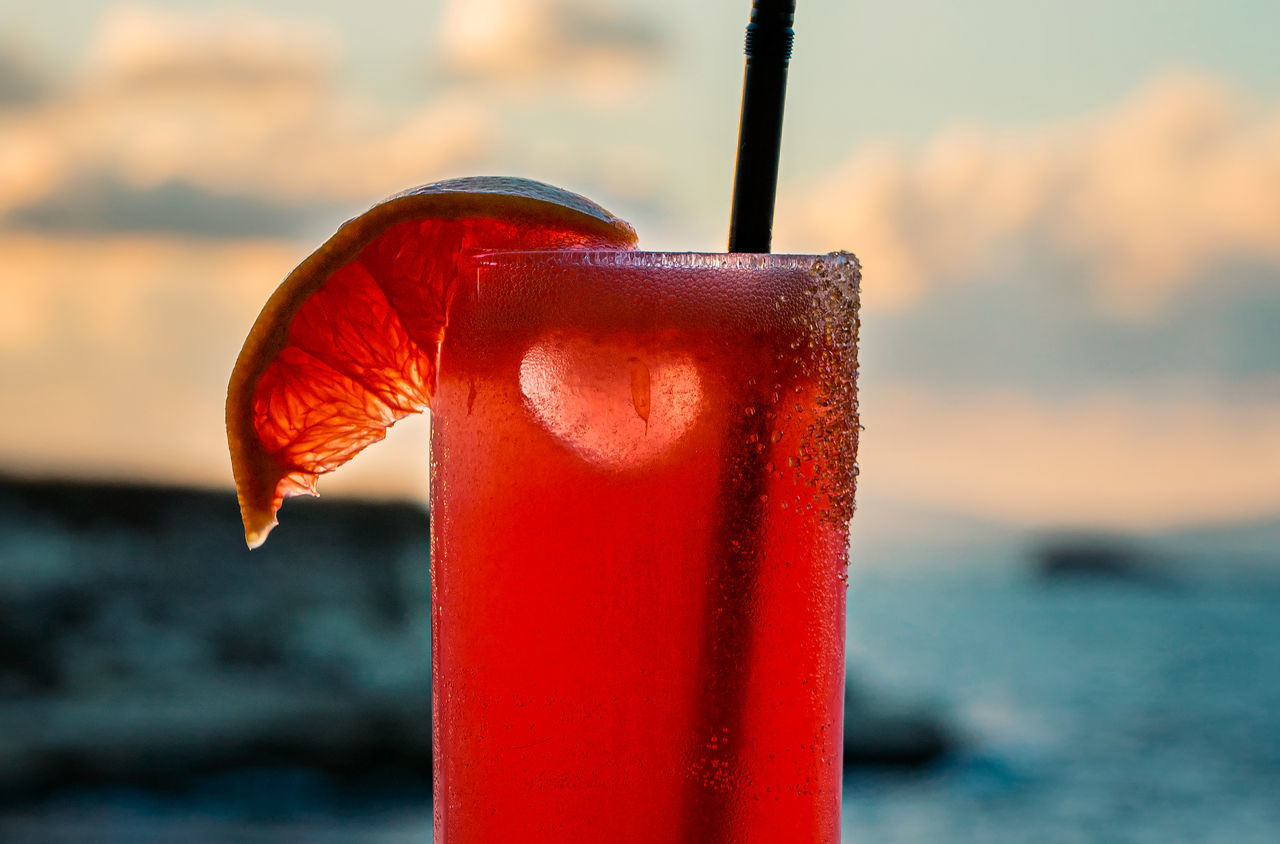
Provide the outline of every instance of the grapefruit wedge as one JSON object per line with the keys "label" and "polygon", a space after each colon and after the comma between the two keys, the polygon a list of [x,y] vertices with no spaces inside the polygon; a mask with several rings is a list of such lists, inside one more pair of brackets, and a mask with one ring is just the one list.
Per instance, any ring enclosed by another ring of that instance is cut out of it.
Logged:
{"label": "grapefruit wedge", "polygon": [[226,411],[229,447],[246,540],[250,548],[260,545],[277,522],[276,514],[285,496],[314,493],[318,476],[338,468],[367,446],[379,440],[396,420],[428,408],[435,390],[436,363],[462,261],[470,254],[501,250],[570,248],[631,249],[637,239],[631,226],[583,197],[543,183],[511,178],[473,177],[426,185],[389,198],[346,224],[288,275],[263,308],[245,342],[230,379]]}

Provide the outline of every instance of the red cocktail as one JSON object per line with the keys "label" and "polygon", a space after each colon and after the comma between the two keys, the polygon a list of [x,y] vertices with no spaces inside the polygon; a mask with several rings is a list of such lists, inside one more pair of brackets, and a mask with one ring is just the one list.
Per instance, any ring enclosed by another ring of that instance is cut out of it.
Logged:
{"label": "red cocktail", "polygon": [[856,441],[857,262],[850,257],[565,252],[492,254],[462,269],[441,353],[432,424],[432,553],[436,835],[446,841],[836,841],[839,835],[847,525],[852,509]]}
{"label": "red cocktail", "polygon": [[245,342],[228,387],[228,437],[247,543],[264,541],[284,497],[305,492],[408,414],[431,406],[435,832],[442,841],[834,841],[839,838],[846,546],[855,472],[858,266],[853,256],[769,256],[768,249],[794,0],[756,0],[752,9],[728,255],[628,252],[636,242],[632,227],[580,195],[528,180],[486,177],[442,181],[394,196],[348,223],[293,271],[267,303]]}

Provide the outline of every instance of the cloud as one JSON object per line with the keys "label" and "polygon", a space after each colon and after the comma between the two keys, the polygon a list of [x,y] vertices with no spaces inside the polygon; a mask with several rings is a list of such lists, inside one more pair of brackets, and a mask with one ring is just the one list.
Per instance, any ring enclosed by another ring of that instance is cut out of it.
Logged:
{"label": "cloud", "polygon": [[[1164,304],[1158,318],[1135,319],[1099,308],[1087,288],[1066,271],[1024,280],[1003,279],[937,286],[910,307],[873,311],[864,323],[864,365],[870,379],[912,382],[937,388],[960,385],[1002,385],[1043,396],[1084,395],[1101,390],[1125,389],[1145,396],[1192,389],[1211,394],[1237,382],[1280,375],[1280,270],[1264,264],[1225,262]],[[871,271],[868,289],[880,281]]]}
{"label": "cloud", "polygon": [[450,0],[442,15],[436,41],[440,66],[455,78],[507,84],[524,91],[569,90],[602,103],[621,100],[619,91],[642,84],[657,71],[666,49],[662,31],[641,13],[579,0]]}
{"label": "cloud", "polygon": [[0,110],[20,106],[27,106],[42,99],[49,89],[48,82],[38,70],[25,49],[14,41],[0,42]]}
{"label": "cloud", "polygon": [[278,202],[256,196],[220,194],[182,181],[166,182],[153,187],[130,187],[106,176],[88,182],[65,185],[35,202],[15,207],[7,218],[11,228],[56,233],[99,234],[115,232],[145,232],[187,234],[224,238],[289,237],[340,219],[339,205],[328,203]]}
{"label": "cloud", "polygon": [[[0,234],[0,302],[0,393],[8,398],[0,420],[0,464],[11,470],[169,479],[212,485],[230,483],[221,411],[226,380],[243,338],[270,290],[305,254],[306,247],[282,241],[220,241],[139,235],[49,237]],[[943,389],[880,379],[864,384],[860,500],[872,503],[897,502],[1024,527],[1084,526],[1138,529],[1246,518],[1280,512],[1280,381],[1218,397],[1194,395],[1143,396],[1121,388],[1047,398],[992,386]],[[427,470],[425,426],[421,421],[398,425],[391,436],[321,483],[322,493],[422,494]]]}
{"label": "cloud", "polygon": [[103,193],[134,207],[209,199],[205,219],[223,219],[229,201],[363,205],[370,200],[468,167],[485,152],[496,130],[486,110],[465,98],[442,96],[420,108],[406,111],[375,107],[344,95],[333,78],[338,52],[336,36],[324,30],[244,12],[182,14],[135,8],[107,13],[78,76],[65,88],[26,108],[0,112],[0,218],[21,208],[26,218],[57,208],[86,210]]}
{"label": "cloud", "polygon": [[1280,103],[1252,103],[1219,85],[1197,77],[1179,76],[1158,80],[1118,107],[1091,118],[1053,127],[1012,131],[967,128],[946,132],[915,154],[889,147],[861,150],[786,206],[779,216],[779,245],[809,252],[844,245],[858,252],[867,266],[867,307],[907,307],[947,285],[997,279],[1034,283],[1044,276],[1068,276],[1106,310],[1136,316],[1161,308],[1186,287],[1212,276],[1225,260],[1280,267]]}
{"label": "cloud", "polygon": [[979,517],[1025,527],[1085,527],[1136,530],[1272,516],[1280,510],[1280,391],[1216,401],[1191,397],[1154,400],[1116,391],[1083,398],[1051,400],[995,389],[945,393],[900,385],[864,391],[859,494],[864,500],[909,502],[914,506]]}
{"label": "cloud", "polygon": [[847,244],[864,260],[862,498],[1031,527],[1086,526],[1131,529],[1272,515],[1280,509],[1280,134],[1280,103],[1256,103],[1199,78],[1177,77],[1157,81],[1114,109],[1068,124],[1026,130],[954,129],[912,153],[885,147],[862,150],[780,209],[777,246],[808,252]]}
{"label": "cloud", "polygon": [[[861,497],[1026,526],[1079,525],[1137,528],[1241,518],[1280,511],[1276,454],[1280,303],[1280,108],[1247,102],[1215,86],[1184,79],[1163,82],[1099,117],[1037,131],[953,130],[918,152],[863,150],[779,213],[779,248],[854,247],[867,264]],[[219,485],[229,483],[222,419],[223,390],[241,340],[275,285],[310,249],[290,240],[298,226],[328,230],[343,210],[414,183],[468,169],[497,141],[496,118],[467,86],[405,111],[351,98],[334,81],[340,57],[335,35],[250,14],[184,15],[132,10],[109,15],[77,78],[0,111],[0,392],[9,402],[0,421],[0,465],[16,470],[142,477]],[[542,21],[475,35],[473,72],[508,93],[571,73],[608,87],[645,67],[662,43],[626,19],[578,30],[545,24],[561,14],[590,18],[582,6],[539,2],[507,11]],[[426,481],[425,428],[409,421],[320,487],[326,493],[419,494]],[[641,136],[592,152],[569,131],[548,138],[562,174],[581,174],[592,161],[621,180],[609,189],[645,195],[647,150]],[[566,37],[562,61],[547,62],[548,37]],[[624,69],[592,75],[593,54]]]}
{"label": "cloud", "polygon": [[159,92],[175,89],[186,95],[201,88],[246,90],[263,87],[315,90],[330,78],[341,48],[336,32],[304,21],[277,19],[242,10],[225,9],[205,12],[168,12],[140,6],[125,6],[110,11],[104,18],[89,50],[86,70],[90,85],[107,91],[118,90],[129,96],[148,91]]}
{"label": "cloud", "polygon": [[[103,236],[0,234],[0,302],[0,395],[6,396],[5,413],[0,416],[0,465],[8,471],[86,476],[146,478],[226,487],[231,481],[222,415],[226,382],[243,338],[275,284],[306,254],[306,247],[278,240],[221,241],[140,234]],[[413,494],[425,488],[427,454],[422,424],[401,424],[386,445],[324,484],[325,493],[351,491],[384,496]]]}

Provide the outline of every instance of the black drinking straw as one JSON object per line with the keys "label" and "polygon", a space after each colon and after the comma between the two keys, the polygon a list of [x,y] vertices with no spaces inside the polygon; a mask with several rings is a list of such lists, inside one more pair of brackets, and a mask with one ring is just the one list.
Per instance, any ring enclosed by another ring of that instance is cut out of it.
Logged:
{"label": "black drinking straw", "polygon": [[750,22],[746,29],[744,78],[728,247],[729,252],[751,252],[766,253],[770,251],[788,64],[792,49],[795,0],[753,0]]}
{"label": "black drinking straw", "polygon": [[[754,412],[764,395],[743,393],[744,412],[727,426],[725,455],[721,470],[723,488],[715,542],[717,550],[716,567],[708,584],[707,633],[701,664],[701,684],[694,754],[695,785],[687,809],[686,840],[703,844],[734,839],[737,779],[743,776],[740,752],[756,634],[753,609],[759,597],[762,503],[768,480],[760,445],[769,441],[769,427],[764,414]],[[746,38],[746,64],[729,242],[729,252],[770,252],[787,65],[790,57],[795,0],[754,0]],[[783,631],[777,635],[794,635],[794,631]]]}

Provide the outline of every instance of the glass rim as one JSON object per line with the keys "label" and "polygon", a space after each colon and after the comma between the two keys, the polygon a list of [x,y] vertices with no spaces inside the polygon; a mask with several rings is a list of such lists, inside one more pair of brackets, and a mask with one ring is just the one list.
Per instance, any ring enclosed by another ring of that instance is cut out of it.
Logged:
{"label": "glass rim", "polygon": [[484,251],[476,253],[471,260],[482,266],[505,266],[532,263],[570,264],[580,266],[615,267],[625,269],[784,269],[810,269],[815,262],[828,256],[818,254],[701,252],[683,251],[656,251],[613,249],[568,248],[564,249],[533,249]]}

